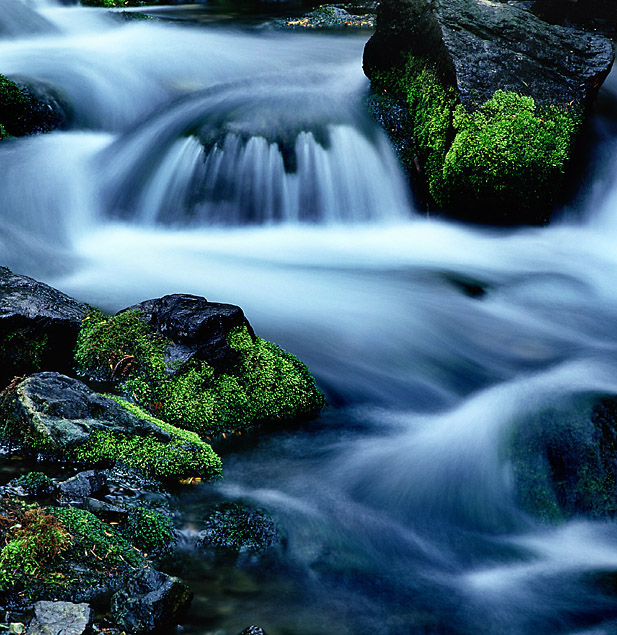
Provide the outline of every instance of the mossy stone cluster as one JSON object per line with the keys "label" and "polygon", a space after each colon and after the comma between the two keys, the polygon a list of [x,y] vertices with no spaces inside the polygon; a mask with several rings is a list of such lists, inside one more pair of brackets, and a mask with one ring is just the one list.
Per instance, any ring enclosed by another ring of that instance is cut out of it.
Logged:
{"label": "mossy stone cluster", "polygon": [[78,371],[85,376],[118,382],[121,391],[144,410],[176,426],[191,430],[202,436],[253,429],[263,423],[295,420],[315,415],[323,408],[324,400],[306,366],[296,358],[270,342],[251,337],[245,327],[236,327],[227,334],[227,343],[236,354],[234,365],[218,373],[204,361],[192,360],[173,376],[165,360],[164,352],[169,343],[140,319],[139,311],[125,311],[112,318],[94,310],[84,321],[78,338],[75,356]]}
{"label": "mossy stone cluster", "polygon": [[19,502],[4,500],[0,512],[0,531],[5,545],[0,552],[0,597],[10,598],[15,595],[26,595],[31,602],[41,598],[74,599],[78,596],[87,599],[105,591],[113,580],[118,581],[120,573],[149,565],[139,550],[110,525],[106,524],[88,511],[71,507],[45,508],[35,504],[28,505]]}
{"label": "mossy stone cluster", "polygon": [[541,223],[547,220],[563,181],[582,120],[582,110],[572,105],[537,107],[533,98],[499,90],[487,101],[467,108],[460,104],[455,90],[443,77],[437,68],[424,58],[408,55],[404,64],[387,72],[376,71],[372,77],[372,89],[379,95],[393,96],[404,102],[409,111],[409,124],[404,133],[415,141],[401,156],[408,169],[422,172],[426,186],[426,196],[431,204],[447,210],[455,210],[469,219],[498,224],[517,222]]}

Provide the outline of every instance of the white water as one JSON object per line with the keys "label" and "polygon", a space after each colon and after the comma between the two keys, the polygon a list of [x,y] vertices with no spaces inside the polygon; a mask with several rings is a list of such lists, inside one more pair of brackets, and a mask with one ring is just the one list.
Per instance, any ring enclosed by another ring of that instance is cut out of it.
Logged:
{"label": "white water", "polygon": [[[596,119],[596,160],[586,196],[547,228],[492,231],[423,217],[415,212],[391,148],[363,109],[367,86],[359,64],[365,36],[337,37],[118,21],[111,13],[57,4],[11,0],[0,22],[11,34],[0,42],[0,72],[53,85],[73,107],[70,130],[0,144],[0,262],[45,280],[79,298],[111,310],[166,293],[187,292],[241,305],[257,330],[305,359],[337,407],[312,430],[265,441],[256,452],[229,457],[222,492],[231,497],[249,497],[279,515],[288,535],[288,565],[307,583],[310,624],[286,612],[275,620],[277,597],[264,599],[224,623],[231,635],[261,616],[270,633],[613,633],[617,604],[588,583],[589,575],[617,569],[617,527],[611,522],[574,521],[553,527],[540,525],[516,506],[510,464],[501,449],[520,421],[587,396],[617,393],[617,125],[614,115]],[[481,285],[487,292],[479,298],[464,293],[461,284]],[[605,104],[617,101],[615,77],[604,91]]]}

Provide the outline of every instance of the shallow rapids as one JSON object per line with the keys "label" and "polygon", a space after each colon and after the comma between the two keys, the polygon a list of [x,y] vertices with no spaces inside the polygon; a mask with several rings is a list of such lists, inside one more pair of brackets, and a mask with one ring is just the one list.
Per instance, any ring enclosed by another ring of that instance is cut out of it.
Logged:
{"label": "shallow rapids", "polygon": [[307,34],[161,21],[126,21],[117,13],[46,1],[4,0],[0,21],[0,73],[55,89],[71,108],[68,129],[0,144],[0,262],[110,311],[165,293],[187,292],[241,305],[256,331],[306,360],[333,405],[317,423],[226,452],[224,482],[183,493],[180,504],[187,533],[211,496],[254,502],[274,515],[287,537],[283,562],[265,571],[217,571],[193,558],[184,571],[197,593],[185,632],[235,635],[251,623],[260,623],[270,635],[446,633],[460,634],[615,633],[617,599],[601,581],[617,570],[617,524],[579,519],[554,525],[538,523],[517,506],[506,443],[519,424],[548,408],[567,409],[594,395],[617,395],[617,94],[617,75],[608,79],[594,123],[594,144],[584,192],[546,228],[491,230],[425,217],[415,209],[392,148],[364,109],[368,86],[360,66],[366,35]]}

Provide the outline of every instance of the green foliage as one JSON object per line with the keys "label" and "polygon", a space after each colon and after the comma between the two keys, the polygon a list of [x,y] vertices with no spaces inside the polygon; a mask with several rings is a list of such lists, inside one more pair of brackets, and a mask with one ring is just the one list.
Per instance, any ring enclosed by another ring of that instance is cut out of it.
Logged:
{"label": "green foliage", "polygon": [[138,311],[126,311],[110,318],[96,309],[92,309],[82,323],[75,350],[75,360],[78,366],[99,381],[109,381],[122,378],[130,373],[135,373],[145,376],[147,381],[155,382],[165,374],[163,355],[166,345],[166,340],[153,331],[149,326],[140,320]]}
{"label": "green foliage", "polygon": [[52,480],[48,476],[41,472],[29,472],[29,473],[21,476],[11,482],[11,485],[20,486],[29,496],[43,496],[54,491],[55,486]]}
{"label": "green foliage", "polygon": [[[138,312],[126,312],[114,317],[107,317],[99,312],[92,312],[84,322],[78,339],[75,357],[80,371],[100,379],[122,378],[121,388],[140,406],[160,418],[179,427],[195,431],[202,435],[252,428],[264,422],[296,419],[317,414],[324,405],[324,400],[306,366],[296,358],[273,344],[260,339],[253,340],[244,327],[238,327],[229,334],[228,343],[238,354],[239,362],[225,373],[216,375],[211,367],[203,361],[191,361],[177,377],[170,376],[164,358],[167,341],[139,320]],[[101,433],[98,437],[103,440],[105,435]]]}
{"label": "green foliage", "polygon": [[70,547],[72,542],[71,537],[65,526],[53,516],[45,512],[42,508],[34,506],[29,508],[23,508],[16,507],[11,515],[1,517],[8,525],[8,530],[5,534],[5,545],[0,553],[0,589],[6,590],[20,583],[24,583],[30,576],[38,575],[42,570],[44,578],[47,566]]}
{"label": "green foliage", "polygon": [[22,92],[16,84],[4,76],[0,74],[0,133],[2,137],[16,134],[22,134],[23,120],[25,114],[32,106],[32,99],[27,95]]}
{"label": "green foliage", "polygon": [[472,205],[486,205],[509,208],[512,204],[527,209],[549,208],[562,182],[566,164],[570,157],[573,139],[581,122],[577,112],[553,107],[539,110],[531,98],[498,90],[478,111],[469,114],[460,105],[455,109],[454,124],[457,134],[447,154],[443,167],[443,193],[437,201],[445,205],[461,196]]}
{"label": "green foliage", "polygon": [[122,532],[132,544],[149,555],[160,554],[169,549],[176,539],[173,525],[170,519],[162,513],[141,507],[129,509],[129,515],[127,520],[121,527]]}
{"label": "green foliage", "polygon": [[121,405],[140,418],[148,420],[172,435],[171,441],[165,442],[149,436],[137,436],[114,433],[107,430],[96,430],[86,443],[70,448],[66,451],[67,458],[88,464],[119,464],[136,469],[146,475],[161,478],[185,478],[190,477],[215,478],[221,474],[221,461],[209,445],[201,440],[195,433],[177,428],[150,415],[137,406],[117,397],[109,396]]}
{"label": "green foliage", "polygon": [[520,219],[534,221],[545,218],[562,184],[564,174],[581,121],[581,112],[575,107],[556,107],[538,108],[532,98],[499,90],[474,112],[469,112],[459,103],[455,91],[427,61],[410,55],[405,65],[387,72],[376,72],[371,80],[374,92],[396,97],[407,105],[410,117],[409,129],[403,132],[413,137],[414,145],[401,156],[408,169],[415,170],[417,159],[425,177],[430,197],[438,206],[464,208],[473,215],[476,209],[494,211],[493,220]]}
{"label": "green foliage", "polygon": [[122,536],[113,528],[100,520],[90,512],[73,507],[62,507],[49,510],[66,528],[73,538],[71,553],[66,555],[73,557],[76,561],[87,563],[98,568],[102,566],[106,568],[125,567],[142,567],[146,564],[143,556]]}

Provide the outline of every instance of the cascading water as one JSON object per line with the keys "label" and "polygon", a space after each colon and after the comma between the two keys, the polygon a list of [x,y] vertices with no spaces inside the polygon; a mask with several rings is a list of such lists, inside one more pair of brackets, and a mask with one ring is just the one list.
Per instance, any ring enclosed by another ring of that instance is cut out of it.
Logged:
{"label": "cascading water", "polygon": [[198,594],[185,630],[202,635],[217,629],[233,635],[253,621],[275,634],[454,633],[613,633],[617,602],[592,580],[617,569],[617,527],[612,522],[577,520],[552,526],[539,524],[518,506],[506,441],[521,422],[549,409],[566,410],[595,395],[617,394],[617,258],[613,247],[617,206],[617,79],[613,73],[601,95],[605,113],[595,119],[595,149],[586,193],[550,227],[494,232],[421,217],[414,210],[392,150],[363,107],[367,86],[359,63],[366,35],[339,36],[250,30],[122,19],[118,14],[45,1],[4,0],[0,21],[0,72],[52,88],[70,105],[68,130],[0,144],[0,263],[43,279],[81,299],[111,310],[169,292],[187,292],[241,305],[258,332],[307,360],[335,407],[311,427],[262,439],[255,447],[226,455],[224,483],[186,493],[181,504],[188,520],[211,495],[254,501],[275,515],[287,536],[282,570],[260,573],[259,587],[238,597],[211,581],[216,574],[195,562],[192,583]]}

